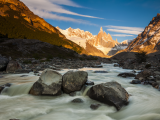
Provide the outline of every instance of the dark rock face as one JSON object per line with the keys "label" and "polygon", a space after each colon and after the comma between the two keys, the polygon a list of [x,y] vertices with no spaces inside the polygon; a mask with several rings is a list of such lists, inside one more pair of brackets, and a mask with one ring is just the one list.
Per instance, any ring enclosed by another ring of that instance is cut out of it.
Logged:
{"label": "dark rock face", "polygon": [[151,76],[151,71],[149,70],[145,70],[143,71],[138,74],[137,74],[135,78],[137,79],[142,78],[140,77],[146,78],[150,76]]}
{"label": "dark rock face", "polygon": [[1,56],[0,57],[0,71],[5,71],[8,63],[10,61],[8,59]]}
{"label": "dark rock face", "polygon": [[74,103],[83,103],[83,100],[79,98],[77,98],[71,101]]}
{"label": "dark rock face", "polygon": [[79,91],[80,91],[82,87],[86,82],[88,77],[88,73],[84,71],[80,71],[72,72],[74,71],[69,71],[63,75],[63,79],[62,86],[64,92],[68,94],[72,92]]}
{"label": "dark rock face", "polygon": [[94,110],[98,109],[101,105],[99,104],[91,104],[90,108]]}
{"label": "dark rock face", "polygon": [[118,75],[118,76],[125,77],[133,77],[137,76],[133,73],[121,73],[119,74]]}
{"label": "dark rock face", "polygon": [[122,87],[121,86],[119,83],[115,82],[106,82],[108,83],[104,83],[93,86],[88,90],[87,95],[92,99],[105,103],[109,105],[115,106],[118,109],[116,110],[120,110],[123,107],[121,106],[128,104],[128,99],[129,95],[126,90]]}
{"label": "dark rock face", "polygon": [[29,94],[36,95],[51,95],[53,96],[62,94],[61,86],[62,84],[62,75],[59,73],[50,69],[45,69],[47,70],[44,70],[40,77],[38,81],[34,83],[29,93]]}
{"label": "dark rock face", "polygon": [[139,80],[133,80],[132,79],[131,84],[141,84],[141,81]]}
{"label": "dark rock face", "polygon": [[94,71],[94,73],[109,73],[106,71]]}
{"label": "dark rock face", "polygon": [[18,62],[12,60],[10,61],[9,62],[7,66],[6,71],[6,72],[10,73],[14,73],[16,70],[21,69],[22,69],[20,65],[19,66]]}

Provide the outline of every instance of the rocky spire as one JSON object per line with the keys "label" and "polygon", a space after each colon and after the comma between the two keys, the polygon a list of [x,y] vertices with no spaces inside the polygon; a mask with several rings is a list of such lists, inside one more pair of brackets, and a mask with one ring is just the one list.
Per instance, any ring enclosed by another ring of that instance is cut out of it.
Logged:
{"label": "rocky spire", "polygon": [[101,32],[103,32],[103,28],[101,26],[100,31]]}

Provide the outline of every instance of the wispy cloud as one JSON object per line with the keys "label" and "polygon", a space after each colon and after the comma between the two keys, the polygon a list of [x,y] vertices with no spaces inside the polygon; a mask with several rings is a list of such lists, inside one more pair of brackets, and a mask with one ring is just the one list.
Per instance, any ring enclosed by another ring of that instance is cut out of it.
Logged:
{"label": "wispy cloud", "polygon": [[[70,0],[22,0],[29,8],[33,10],[34,9],[41,11],[44,11],[46,13],[50,13],[52,14],[53,12],[56,13],[66,14],[78,16],[90,18],[103,19],[105,18],[95,17],[96,16],[85,15],[73,12],[63,8],[61,5],[65,5],[75,7],[83,7],[75,3]],[[40,15],[39,13],[38,15]]]}
{"label": "wispy cloud", "polygon": [[133,36],[135,35],[122,34],[113,34],[112,36],[122,37],[126,37]]}
{"label": "wispy cloud", "polygon": [[133,27],[119,26],[115,26],[110,25],[106,26],[103,26],[108,28],[107,31],[110,31],[120,33],[132,34],[137,35],[143,31],[145,29],[143,28],[137,27]]}
{"label": "wispy cloud", "polygon": [[83,24],[85,24],[97,26],[96,24],[91,23],[88,21],[87,21],[80,19],[76,19],[68,17],[66,17],[54,14],[50,13],[47,13],[41,10],[36,9],[32,8],[30,9],[36,14],[43,18],[50,19],[58,20],[65,21],[69,21],[78,23]]}

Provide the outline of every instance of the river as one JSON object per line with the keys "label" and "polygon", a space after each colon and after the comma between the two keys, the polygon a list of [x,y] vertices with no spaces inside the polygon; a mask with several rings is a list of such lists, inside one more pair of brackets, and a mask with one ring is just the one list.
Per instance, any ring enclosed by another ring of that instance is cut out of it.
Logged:
{"label": "river", "polygon": [[[88,72],[88,79],[92,81],[96,84],[112,81],[116,81],[122,85],[127,91],[131,95],[129,99],[129,105],[125,106],[118,112],[115,108],[101,103],[100,102],[101,106],[96,110],[92,110],[89,106],[93,103],[99,103],[99,102],[90,99],[86,94],[87,89],[81,92],[77,92],[76,96],[72,97],[66,94],[59,96],[34,96],[27,94],[34,82],[38,80],[38,76],[35,76],[31,74],[24,74],[29,76],[19,77],[23,74],[11,75],[4,75],[4,77],[0,79],[0,84],[7,82],[14,83],[10,88],[7,88],[2,91],[2,95],[0,95],[0,120],[7,120],[15,118],[22,120],[160,120],[160,92],[156,89],[152,88],[152,86],[148,85],[135,85],[128,83],[134,78],[123,78],[116,76],[122,72],[129,72],[133,70],[122,69],[117,67],[113,67],[113,64],[102,64],[104,68],[84,68],[78,70],[83,70]],[[80,98],[83,99],[84,103],[72,103],[71,101],[76,98]],[[93,73],[97,70],[104,70],[109,72],[107,73]],[[61,71],[57,71],[62,74],[66,73],[69,69],[65,69]]]}

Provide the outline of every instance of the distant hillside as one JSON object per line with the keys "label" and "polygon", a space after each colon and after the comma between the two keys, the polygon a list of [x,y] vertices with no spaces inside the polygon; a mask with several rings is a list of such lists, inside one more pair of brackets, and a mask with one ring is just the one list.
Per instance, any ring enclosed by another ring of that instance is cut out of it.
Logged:
{"label": "distant hillside", "polygon": [[27,6],[24,5],[21,1],[17,0],[0,0],[0,37],[14,38],[29,39],[35,39],[52,44],[53,45],[60,46],[71,49],[77,52],[78,53],[86,53],[84,49],[78,45],[71,41],[67,39],[66,38],[61,32],[54,27],[49,24],[43,19],[39,17],[29,10]]}

